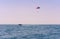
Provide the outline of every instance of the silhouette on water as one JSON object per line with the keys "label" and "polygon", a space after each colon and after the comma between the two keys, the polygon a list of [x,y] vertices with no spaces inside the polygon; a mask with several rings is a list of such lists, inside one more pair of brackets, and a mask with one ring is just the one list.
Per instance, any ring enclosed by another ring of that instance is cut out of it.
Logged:
{"label": "silhouette on water", "polygon": [[17,24],[20,26],[22,26],[22,24]]}

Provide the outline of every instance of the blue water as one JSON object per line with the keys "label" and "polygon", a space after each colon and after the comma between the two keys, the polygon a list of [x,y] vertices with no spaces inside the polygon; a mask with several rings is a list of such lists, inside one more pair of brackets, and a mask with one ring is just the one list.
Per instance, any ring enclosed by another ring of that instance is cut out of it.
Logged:
{"label": "blue water", "polygon": [[0,39],[60,39],[60,25],[24,25],[20,26],[17,24],[15,25],[0,25]]}

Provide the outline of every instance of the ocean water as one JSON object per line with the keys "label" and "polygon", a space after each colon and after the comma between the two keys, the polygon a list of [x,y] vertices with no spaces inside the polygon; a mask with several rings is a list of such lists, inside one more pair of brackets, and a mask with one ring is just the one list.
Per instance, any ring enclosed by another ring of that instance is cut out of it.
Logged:
{"label": "ocean water", "polygon": [[22,25],[24,24],[20,25],[16,24],[17,25],[0,25],[0,39],[60,39],[60,25]]}

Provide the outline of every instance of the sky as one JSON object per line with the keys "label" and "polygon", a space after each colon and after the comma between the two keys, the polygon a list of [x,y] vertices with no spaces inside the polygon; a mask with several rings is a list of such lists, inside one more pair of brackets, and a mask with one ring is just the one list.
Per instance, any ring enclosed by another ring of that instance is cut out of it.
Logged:
{"label": "sky", "polygon": [[[60,0],[0,0],[0,24],[20,24],[18,23],[23,24],[60,24]],[[40,9],[36,9],[36,7],[37,7],[40,6]]]}

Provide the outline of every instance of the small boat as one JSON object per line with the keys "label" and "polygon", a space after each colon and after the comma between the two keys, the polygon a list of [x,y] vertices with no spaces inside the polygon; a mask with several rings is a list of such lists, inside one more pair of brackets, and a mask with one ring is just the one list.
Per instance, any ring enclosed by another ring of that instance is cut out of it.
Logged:
{"label": "small boat", "polygon": [[17,24],[20,26],[22,26],[22,24]]}

